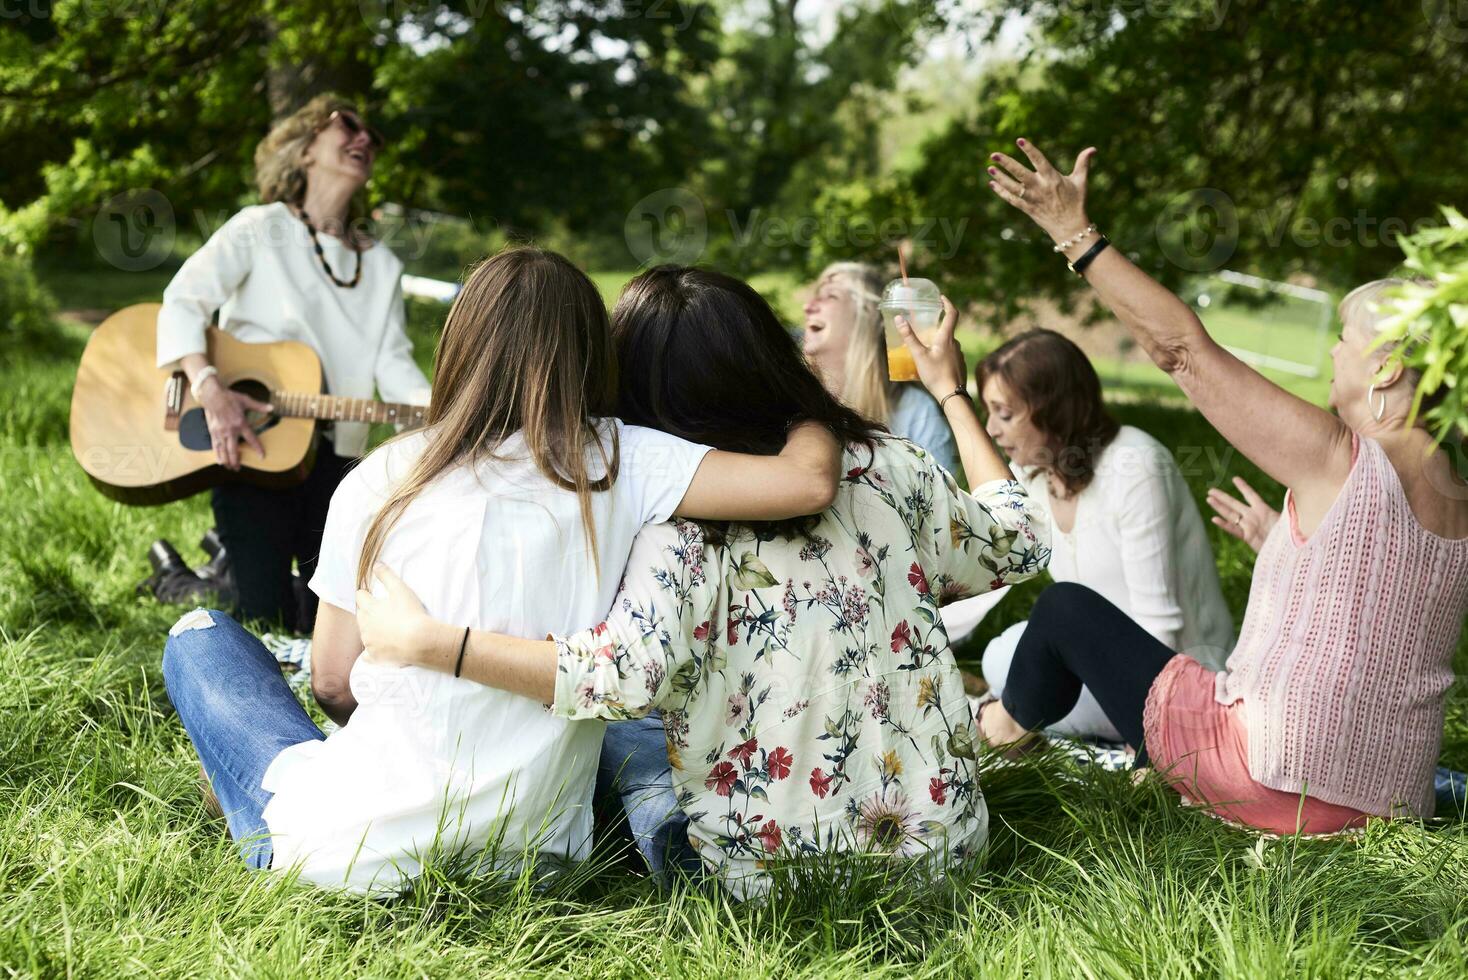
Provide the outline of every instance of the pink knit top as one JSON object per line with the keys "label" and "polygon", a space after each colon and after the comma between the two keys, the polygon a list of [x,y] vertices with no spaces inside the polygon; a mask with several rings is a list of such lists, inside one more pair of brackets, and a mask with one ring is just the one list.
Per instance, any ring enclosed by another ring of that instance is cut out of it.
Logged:
{"label": "pink knit top", "polygon": [[1243,701],[1250,775],[1262,785],[1385,816],[1431,816],[1434,806],[1433,777],[1443,729],[1445,693],[1453,683],[1452,658],[1468,604],[1468,539],[1449,540],[1426,530],[1415,518],[1394,467],[1378,442],[1357,437],[1353,467],[1339,495],[1309,541],[1299,536],[1292,495],[1286,498],[1287,521],[1278,522],[1259,553],[1239,642],[1216,681],[1215,699],[1225,705]]}

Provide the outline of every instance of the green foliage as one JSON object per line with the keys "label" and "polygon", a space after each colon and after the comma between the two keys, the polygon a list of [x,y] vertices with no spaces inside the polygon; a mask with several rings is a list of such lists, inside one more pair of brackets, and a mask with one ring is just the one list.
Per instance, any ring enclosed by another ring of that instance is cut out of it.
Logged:
{"label": "green foliage", "polygon": [[1420,415],[1424,400],[1437,394],[1437,402],[1424,415],[1439,443],[1468,429],[1468,393],[1458,382],[1468,376],[1468,221],[1456,208],[1444,207],[1445,226],[1426,228],[1400,242],[1406,255],[1405,268],[1412,275],[1430,280],[1430,284],[1409,283],[1394,290],[1393,314],[1383,321],[1377,344],[1394,343],[1391,359],[1418,373],[1419,380],[1412,408],[1413,421]]}
{"label": "green foliage", "polygon": [[52,319],[55,308],[55,300],[37,280],[27,258],[0,253],[0,348],[8,352],[42,349],[54,350],[55,326]]}
{"label": "green foliage", "polygon": [[986,6],[969,26],[974,36],[994,38],[1007,17],[1023,16],[1029,42],[1015,62],[988,69],[975,108],[924,146],[922,163],[905,177],[918,215],[973,218],[960,250],[944,265],[945,282],[960,282],[1011,314],[1037,296],[1073,297],[1082,286],[1023,217],[988,191],[987,155],[1002,150],[1018,157],[1016,137],[1033,139],[1067,172],[1079,150],[1095,145],[1089,210],[1102,229],[1153,275],[1174,288],[1196,273],[1231,267],[1279,279],[1302,273],[1338,289],[1381,276],[1399,263],[1395,235],[1434,219],[1437,204],[1461,195],[1461,155],[1455,142],[1440,136],[1468,125],[1468,86],[1444,83],[1468,74],[1468,46],[1420,0],[1371,2],[1238,0],[1003,0]]}

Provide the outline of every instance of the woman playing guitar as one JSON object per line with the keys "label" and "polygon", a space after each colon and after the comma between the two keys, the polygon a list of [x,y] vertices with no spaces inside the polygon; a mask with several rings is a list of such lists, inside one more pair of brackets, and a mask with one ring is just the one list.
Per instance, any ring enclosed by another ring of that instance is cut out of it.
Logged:
{"label": "woman playing guitar", "polygon": [[[426,405],[430,385],[411,357],[411,344],[405,333],[400,260],[362,231],[359,193],[369,179],[382,140],[351,105],[331,96],[319,96],[271,129],[255,152],[256,180],[263,203],[240,210],[185,262],[164,293],[157,334],[158,367],[182,369],[206,415],[215,456],[226,469],[239,470],[243,454],[264,452],[245,412],[270,408],[222,384],[208,360],[205,330],[217,311],[221,329],[246,342],[297,340],[311,346],[320,358],[330,393],[370,399],[375,387],[386,399]],[[357,422],[338,422],[304,483],[286,490],[231,483],[212,489],[212,507],[224,547],[232,556],[241,617],[263,618],[299,631],[310,631],[317,600],[306,592],[307,607],[299,612],[290,568],[294,559],[304,580],[313,574],[331,495],[353,460],[365,451],[368,425]]]}

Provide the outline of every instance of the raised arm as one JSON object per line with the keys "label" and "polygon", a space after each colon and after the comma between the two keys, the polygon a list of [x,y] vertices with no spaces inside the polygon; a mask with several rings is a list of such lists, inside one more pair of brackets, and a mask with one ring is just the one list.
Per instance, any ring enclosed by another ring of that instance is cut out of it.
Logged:
{"label": "raised arm", "polygon": [[[1318,505],[1333,500],[1351,468],[1352,439],[1348,428],[1330,413],[1282,390],[1213,341],[1192,309],[1127,259],[1118,248],[1108,247],[1093,256],[1082,272],[1103,304],[1121,320],[1155,364],[1170,375],[1191,401],[1231,444],[1272,477]],[[1092,226],[1086,210],[1087,177],[1096,149],[1083,150],[1069,175],[1060,173],[1037,147],[1023,139],[1016,141],[1033,166],[1027,166],[1001,152],[991,155],[990,186],[997,195],[1030,217],[1061,248],[1067,261],[1076,262],[1100,242],[1100,232],[1084,233]]]}
{"label": "raised arm", "polygon": [[945,295],[943,299],[944,316],[930,343],[925,343],[918,338],[905,318],[898,317],[898,328],[914,360],[922,383],[938,402],[952,430],[966,478],[972,487],[998,480],[1007,481],[1014,477],[983,428],[966,387],[967,371],[962,351],[954,336],[958,319],[956,308]]}
{"label": "raised arm", "polygon": [[832,505],[841,475],[842,448],[828,429],[817,423],[803,422],[791,429],[782,453],[771,457],[712,450],[705,455],[675,513],[686,518],[718,520],[778,520],[820,513]]}

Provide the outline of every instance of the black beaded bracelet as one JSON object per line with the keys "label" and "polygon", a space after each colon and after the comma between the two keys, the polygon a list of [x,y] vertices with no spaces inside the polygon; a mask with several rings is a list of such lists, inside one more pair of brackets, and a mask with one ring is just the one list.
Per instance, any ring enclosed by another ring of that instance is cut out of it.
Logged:
{"label": "black beaded bracelet", "polygon": [[1094,261],[1096,257],[1111,244],[1105,236],[1101,236],[1086,252],[1073,262],[1067,262],[1069,270],[1078,275],[1082,275],[1087,267]]}
{"label": "black beaded bracelet", "polygon": [[471,628],[466,626],[457,659],[453,674],[456,678],[460,677]]}

